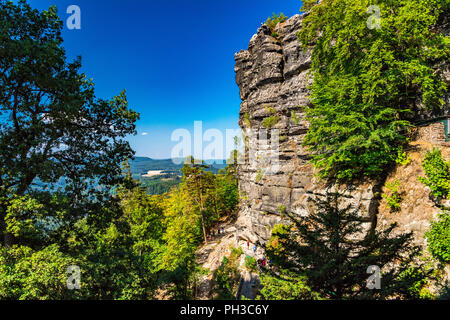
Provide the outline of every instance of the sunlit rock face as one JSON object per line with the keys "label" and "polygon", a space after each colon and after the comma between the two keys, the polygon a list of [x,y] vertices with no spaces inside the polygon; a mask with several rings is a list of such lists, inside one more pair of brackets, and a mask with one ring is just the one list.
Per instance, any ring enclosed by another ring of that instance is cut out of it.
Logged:
{"label": "sunlit rock face", "polygon": [[[246,145],[248,149],[246,162],[239,167],[240,189],[243,200],[237,224],[242,239],[263,245],[270,236],[271,228],[282,221],[282,214],[284,210],[301,215],[310,214],[308,198],[325,194],[327,187],[315,179],[313,167],[309,164],[310,156],[301,143],[309,127],[303,109],[309,104],[308,95],[308,88],[312,80],[309,70],[311,63],[311,54],[301,47],[296,34],[301,29],[303,16],[295,15],[282,24],[278,25],[274,33],[264,24],[251,39],[248,49],[236,54],[236,81],[240,89],[240,95],[242,100],[240,112],[240,125],[243,130],[261,131],[268,130],[267,118],[274,118],[269,131],[278,130],[279,141],[278,163],[267,163],[263,161],[251,161],[251,155],[257,154],[260,160],[266,153],[267,147],[255,136],[250,135]],[[366,228],[370,228],[378,201],[373,196],[374,184],[369,182],[359,187],[341,187],[341,190],[352,196],[355,205],[361,205],[362,214],[368,223]]]}
{"label": "sunlit rock face", "polygon": [[[296,15],[276,27],[274,33],[264,24],[251,39],[247,50],[235,54],[236,66],[236,81],[240,89],[241,104],[239,124],[243,130],[260,132],[267,129],[267,118],[274,118],[268,131],[278,131],[277,163],[260,161],[267,153],[268,145],[273,143],[273,139],[263,144],[257,135],[248,135],[246,158],[239,168],[240,187],[242,202],[236,227],[242,240],[262,245],[269,239],[272,227],[283,221],[282,212],[286,211],[301,215],[307,215],[313,211],[308,201],[309,197],[322,197],[328,189],[334,190],[336,186],[326,185],[315,177],[314,168],[309,163],[310,155],[301,144],[308,129],[308,123],[305,118],[304,107],[310,105],[308,88],[312,81],[310,73],[311,53],[301,47],[296,34],[302,27],[303,15]],[[356,186],[340,186],[340,191],[350,197],[344,201],[361,208],[361,216],[367,222],[365,231],[386,226],[386,221],[408,222],[411,230],[417,231],[416,241],[424,246],[423,234],[429,226],[428,220],[440,212],[438,208],[430,204],[417,220],[410,215],[418,206],[411,200],[406,201],[401,212],[397,213],[397,219],[386,219],[381,200],[381,196],[386,179],[399,172],[417,172],[421,170],[421,158],[433,146],[439,146],[450,158],[449,143],[445,141],[443,123],[435,123],[419,128],[411,143],[412,153],[416,144],[427,144],[429,148],[422,149],[413,169],[397,168],[386,177],[380,177],[379,181],[367,181]],[[416,111],[414,121],[421,121],[443,116],[450,113],[450,94],[444,97],[447,106],[433,114],[424,110],[419,100],[412,108]],[[404,192],[414,194],[415,190],[423,190],[423,186],[415,178],[405,178]],[[449,83],[449,62],[444,62],[436,67],[445,82]],[[429,192],[425,192],[417,201],[428,202]],[[441,29],[448,30],[448,20]],[[408,231],[408,227],[402,226],[402,231]]]}
{"label": "sunlit rock face", "polygon": [[[254,256],[259,259],[264,257],[264,245],[270,237],[272,228],[277,224],[284,222],[283,212],[290,212],[300,216],[313,214],[314,209],[308,199],[312,197],[323,197],[327,190],[336,191],[337,186],[327,185],[316,178],[314,168],[309,163],[310,155],[301,144],[308,130],[308,123],[305,118],[304,107],[310,105],[308,88],[312,81],[310,73],[311,53],[301,47],[296,34],[302,27],[303,16],[296,15],[276,27],[275,32],[263,25],[250,41],[248,49],[235,54],[236,66],[236,81],[240,89],[241,105],[239,123],[244,132],[277,132],[279,138],[273,139],[273,133],[262,144],[257,134],[248,134],[245,142],[246,148],[245,158],[238,170],[241,204],[236,225],[236,246],[241,247],[246,255]],[[413,136],[408,153],[412,160],[408,166],[399,166],[376,181],[367,181],[355,186],[340,186],[339,191],[345,195],[343,206],[352,203],[355,207],[359,207],[362,220],[366,221],[364,231],[356,237],[363,237],[369,230],[383,229],[397,222],[399,226],[396,232],[401,233],[413,231],[416,244],[426,247],[424,236],[430,225],[430,220],[436,217],[441,210],[430,200],[430,190],[425,188],[417,179],[418,174],[423,176],[422,160],[427,150],[437,146],[441,148],[445,157],[450,160],[450,142],[445,142],[444,123],[434,123],[418,128]],[[400,211],[394,214],[387,210],[385,200],[380,196],[387,191],[383,184],[396,180],[402,181],[405,200]],[[412,107],[415,112],[412,121],[421,121],[450,114],[450,94],[444,97],[447,106],[435,114],[425,111],[419,100]],[[446,82],[450,83],[449,62],[444,62],[436,67]],[[242,291],[249,290],[248,298],[255,297],[250,293],[253,287],[244,284]],[[272,161],[272,154],[268,155],[268,150],[272,151],[277,150],[277,161]],[[448,21],[442,26],[448,31]],[[271,161],[260,161],[266,157]],[[450,276],[450,266],[446,271]]]}

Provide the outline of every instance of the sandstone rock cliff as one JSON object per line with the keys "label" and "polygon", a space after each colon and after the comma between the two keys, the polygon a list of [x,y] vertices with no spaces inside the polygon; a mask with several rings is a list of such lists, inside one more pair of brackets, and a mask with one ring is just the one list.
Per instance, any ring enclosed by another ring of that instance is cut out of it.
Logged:
{"label": "sandstone rock cliff", "polygon": [[[308,87],[312,80],[309,74],[311,53],[302,49],[296,35],[302,25],[303,16],[297,15],[276,27],[277,38],[272,36],[272,31],[266,26],[262,26],[250,41],[248,50],[236,53],[236,80],[239,87],[242,101],[240,113],[240,125],[243,129],[264,130],[264,121],[267,117],[276,116],[278,121],[271,129],[279,129],[279,170],[271,170],[269,166],[247,160],[239,169],[240,187],[241,194],[244,200],[238,218],[237,227],[243,240],[248,240],[262,246],[269,237],[273,226],[282,221],[280,212],[284,209],[300,215],[309,213],[307,199],[311,196],[324,194],[327,188],[323,183],[319,183],[314,176],[314,168],[309,164],[310,156],[302,146],[302,142],[309,127],[301,107],[308,105]],[[342,187],[342,191],[353,197],[353,201],[362,208],[362,213],[371,227],[378,201],[373,195],[380,186],[370,181],[363,185]],[[258,147],[257,137],[250,137],[249,145]],[[276,174],[264,174],[272,171]]]}
{"label": "sandstone rock cliff", "polygon": [[[309,163],[310,155],[302,146],[302,142],[308,129],[308,125],[302,107],[308,105],[308,87],[312,80],[310,75],[311,53],[302,49],[296,35],[302,26],[303,15],[296,15],[276,27],[276,38],[267,26],[262,26],[250,41],[248,49],[236,54],[236,81],[240,89],[241,104],[239,124],[243,130],[264,130],[266,126],[264,120],[271,116],[276,119],[271,125],[273,129],[279,129],[279,167],[274,170],[273,163],[264,163],[251,161],[248,154],[238,170],[240,191],[242,200],[235,228],[235,233],[210,252],[206,267],[212,267],[211,261],[215,261],[215,269],[227,247],[240,246],[246,255],[262,258],[264,254],[264,245],[269,238],[274,225],[283,222],[282,211],[287,210],[298,215],[308,215],[312,210],[308,206],[308,198],[325,195],[327,189],[337,188],[316,180],[313,166]],[[367,230],[385,227],[393,222],[399,222],[398,232],[414,231],[416,243],[425,247],[424,233],[428,230],[431,221],[440,211],[430,199],[428,190],[417,180],[417,176],[423,175],[421,162],[426,151],[437,145],[443,149],[443,154],[450,159],[450,144],[445,142],[443,123],[438,123],[417,129],[415,137],[408,151],[413,161],[406,166],[399,166],[388,175],[387,181],[401,180],[405,200],[399,212],[390,213],[382,199],[381,194],[386,191],[384,178],[355,186],[340,186],[340,191],[349,196],[348,201],[361,208],[361,215],[365,219]],[[266,146],[260,146],[256,136],[250,136],[245,144],[252,146],[254,152],[259,155],[266,151]],[[255,277],[242,268],[243,277],[247,284],[252,283]],[[253,298],[255,290],[248,284],[243,290],[248,298]],[[448,83],[449,81],[448,66],[442,69]],[[417,113],[420,119],[428,117],[427,113]]]}

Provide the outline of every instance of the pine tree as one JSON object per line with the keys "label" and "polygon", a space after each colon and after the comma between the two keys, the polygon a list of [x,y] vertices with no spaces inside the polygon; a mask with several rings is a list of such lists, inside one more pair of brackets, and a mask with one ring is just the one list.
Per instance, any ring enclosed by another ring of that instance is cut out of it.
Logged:
{"label": "pine tree", "polygon": [[206,212],[205,204],[206,202],[206,193],[212,186],[213,175],[209,175],[205,170],[209,167],[202,162],[198,163],[193,157],[188,157],[182,169],[183,175],[183,183],[187,188],[187,190],[198,205],[200,213],[203,233],[204,241],[205,245],[207,243]]}
{"label": "pine tree", "polygon": [[[296,272],[306,276],[308,286],[322,297],[332,299],[354,299],[377,298],[383,299],[395,297],[406,298],[417,298],[410,292],[409,288],[425,279],[427,274],[420,265],[414,266],[413,262],[420,252],[419,248],[411,245],[412,237],[411,233],[394,236],[392,234],[396,226],[392,225],[384,231],[373,230],[367,234],[363,226],[364,222],[360,216],[359,209],[350,204],[343,206],[342,195],[335,193],[328,193],[325,199],[309,199],[317,211],[301,218],[287,214],[292,222],[291,226],[279,226],[274,229],[272,238],[267,247],[268,254],[280,268]],[[367,272],[369,266],[378,266],[381,271],[381,289],[368,290],[367,283],[370,276]]]}

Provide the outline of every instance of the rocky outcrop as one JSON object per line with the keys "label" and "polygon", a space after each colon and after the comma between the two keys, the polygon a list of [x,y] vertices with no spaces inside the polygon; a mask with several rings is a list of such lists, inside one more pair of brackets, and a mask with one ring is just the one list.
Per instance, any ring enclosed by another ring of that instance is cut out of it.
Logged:
{"label": "rocky outcrop", "polygon": [[[244,130],[263,131],[267,129],[265,119],[272,117],[276,119],[270,128],[279,130],[279,157],[276,169],[273,163],[266,164],[259,161],[251,161],[248,156],[239,169],[240,189],[243,200],[237,224],[239,234],[243,241],[248,241],[262,246],[270,236],[272,227],[282,221],[282,211],[286,210],[301,215],[308,214],[308,197],[323,195],[329,187],[316,180],[313,167],[309,163],[310,155],[301,145],[309,126],[302,107],[309,105],[308,88],[312,81],[309,72],[312,54],[301,47],[296,34],[302,26],[303,16],[297,15],[278,25],[275,31],[277,37],[272,36],[273,32],[265,25],[260,28],[257,34],[252,37],[248,49],[236,54],[236,81],[239,86],[242,102],[240,112],[240,125]],[[353,201],[362,208],[362,213],[366,219],[370,229],[379,200],[373,196],[379,186],[371,181],[363,185],[341,187],[342,191],[353,197]],[[253,147],[258,154],[264,154],[266,148],[261,146],[257,136],[250,136],[247,142],[247,146]]]}
{"label": "rocky outcrop", "polygon": [[[330,189],[334,191],[338,187],[316,180],[313,166],[309,163],[311,155],[301,146],[309,126],[303,108],[310,103],[308,88],[312,81],[310,73],[311,53],[301,47],[296,34],[301,29],[304,16],[296,15],[278,25],[274,31],[263,25],[250,41],[248,49],[236,54],[236,81],[240,89],[241,104],[239,125],[247,135],[245,142],[245,157],[238,170],[241,204],[237,220],[233,228],[233,233],[224,238],[219,244],[199,250],[201,264],[212,271],[218,268],[223,256],[227,254],[231,247],[240,247],[244,252],[243,257],[250,256],[260,259],[264,257],[264,247],[275,225],[284,222],[283,212],[287,211],[301,216],[309,214],[313,211],[308,201],[309,197],[322,197]],[[430,192],[416,178],[423,173],[421,162],[426,151],[437,145],[443,149],[443,155],[450,159],[450,143],[445,142],[443,123],[435,123],[419,128],[408,150],[411,161],[407,166],[399,166],[386,177],[382,177],[377,181],[367,181],[363,184],[339,186],[339,191],[347,196],[348,201],[359,207],[367,231],[384,228],[394,222],[399,224],[398,232],[414,231],[416,244],[426,247],[424,236],[432,220],[441,211],[430,199]],[[387,191],[385,186],[386,178],[388,182],[401,181],[404,200],[400,211],[391,214],[380,194]],[[254,298],[257,277],[246,270],[242,259],[241,268],[243,284],[240,292],[249,298]],[[445,81],[449,82],[448,64],[444,64],[441,69]],[[211,276],[204,278],[206,297],[211,286]],[[431,116],[426,112],[416,112],[417,120],[423,120]],[[269,150],[275,151],[277,155],[275,160]],[[438,115],[448,114],[449,107]],[[267,131],[276,133],[263,137]],[[450,102],[448,94],[445,99]]]}
{"label": "rocky outcrop", "polygon": [[[248,49],[236,54],[236,81],[240,89],[241,104],[239,124],[244,131],[263,131],[269,127],[279,131],[278,146],[279,155],[277,163],[259,161],[259,157],[263,156],[275,141],[267,137],[266,143],[261,145],[257,135],[248,135],[246,142],[246,161],[239,166],[240,189],[242,201],[236,227],[240,247],[244,249],[246,254],[259,258],[263,258],[265,242],[270,238],[272,227],[284,221],[282,212],[286,210],[297,215],[307,215],[312,211],[308,204],[308,198],[323,196],[328,189],[337,188],[318,181],[315,177],[314,167],[309,163],[310,155],[301,145],[309,126],[302,108],[310,103],[308,87],[312,81],[310,73],[311,53],[301,47],[296,35],[302,26],[303,15],[296,15],[276,27],[275,33],[266,26],[262,26],[250,41]],[[388,212],[381,196],[385,189],[385,177],[375,181],[368,181],[356,186],[339,186],[341,192],[349,196],[348,201],[361,208],[361,215],[366,222],[366,230],[383,228],[396,221],[400,225],[399,232],[414,231],[416,243],[425,247],[424,233],[428,230],[431,221],[441,210],[430,200],[429,192],[417,179],[417,175],[422,175],[421,160],[425,152],[438,144],[450,159],[450,144],[445,142],[443,123],[437,123],[419,129],[409,151],[413,161],[407,166],[397,168],[387,177],[388,181],[402,180],[405,199],[401,210],[395,214]],[[417,120],[423,120],[430,116],[427,112],[417,112]],[[449,82],[448,66],[443,66],[442,71],[445,81]],[[438,115],[448,114],[448,107]],[[257,161],[250,160],[252,154]],[[247,240],[252,244],[248,249]],[[270,123],[265,120],[272,117]],[[450,102],[448,94],[445,99]],[[252,252],[255,244],[256,251]]]}

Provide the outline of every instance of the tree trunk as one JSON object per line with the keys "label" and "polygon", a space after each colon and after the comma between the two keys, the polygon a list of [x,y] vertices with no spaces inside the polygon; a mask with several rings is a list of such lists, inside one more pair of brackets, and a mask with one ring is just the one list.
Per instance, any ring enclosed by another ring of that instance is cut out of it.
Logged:
{"label": "tree trunk", "polygon": [[14,236],[6,231],[6,222],[5,220],[7,208],[6,204],[3,201],[0,205],[0,232],[3,236],[2,242],[4,247],[9,248],[14,244]]}
{"label": "tree trunk", "polygon": [[[205,225],[204,212],[203,202],[201,180],[200,183],[200,187],[197,179],[197,188],[199,195],[200,208],[202,225],[204,239],[204,243],[207,244],[207,238]],[[201,176],[199,176],[198,179],[201,179]]]}

